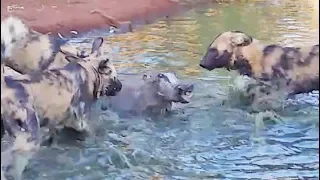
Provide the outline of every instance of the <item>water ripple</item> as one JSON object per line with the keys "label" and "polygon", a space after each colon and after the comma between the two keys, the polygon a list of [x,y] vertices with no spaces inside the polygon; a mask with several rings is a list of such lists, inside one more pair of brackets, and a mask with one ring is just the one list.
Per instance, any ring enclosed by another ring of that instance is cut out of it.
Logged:
{"label": "water ripple", "polygon": [[[109,179],[155,179],[161,177],[165,179],[247,179],[319,179],[319,130],[319,92],[311,93],[297,96],[287,101],[283,110],[275,113],[280,121],[262,119],[264,126],[258,127],[257,116],[244,109],[224,103],[226,99],[233,102],[238,100],[228,96],[233,75],[224,70],[219,70],[210,72],[199,68],[198,64],[206,49],[216,35],[223,31],[234,29],[242,30],[265,42],[275,42],[291,46],[299,44],[318,43],[319,39],[319,27],[314,24],[316,17],[310,0],[306,1],[296,1],[285,0],[281,1],[254,2],[225,4],[212,4],[194,9],[169,21],[164,20],[126,34],[115,34],[106,38],[107,47],[104,52],[114,61],[119,71],[120,78],[149,71],[175,71],[179,77],[187,81],[195,83],[195,92],[193,102],[185,105],[175,105],[173,115],[157,120],[146,118],[138,118],[125,119],[112,112],[105,112],[101,115],[97,115],[97,135],[75,145],[61,144],[64,150],[43,148],[39,155],[26,172],[28,179],[61,179],[76,180],[88,179],[92,180]],[[82,41],[81,46],[89,49],[92,39],[79,39],[77,43]]]}

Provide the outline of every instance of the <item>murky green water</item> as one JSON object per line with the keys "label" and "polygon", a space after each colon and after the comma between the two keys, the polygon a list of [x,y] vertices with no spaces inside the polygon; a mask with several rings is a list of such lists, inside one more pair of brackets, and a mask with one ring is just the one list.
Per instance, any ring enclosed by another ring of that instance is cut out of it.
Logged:
{"label": "murky green water", "polygon": [[48,179],[89,180],[112,179],[147,179],[158,176],[164,179],[275,179],[279,178],[300,179],[319,179],[319,122],[318,93],[307,95],[302,95],[295,100],[288,102],[283,111],[277,113],[281,122],[276,123],[266,122],[264,126],[257,126],[257,116],[239,108],[226,105],[222,105],[222,101],[228,98],[228,85],[232,85],[230,80],[233,75],[224,70],[219,70],[210,72],[199,68],[198,64],[207,46],[218,33],[232,29],[242,30],[265,42],[276,42],[288,45],[295,45],[319,43],[319,36],[318,11],[313,8],[312,1],[301,1],[287,0],[283,1],[223,4],[212,4],[191,10],[179,16],[164,20],[137,30],[131,33],[109,36],[107,44],[110,55],[118,67],[121,77],[127,77],[123,74],[139,73],[157,70],[162,71],[175,71],[181,79],[195,82],[195,94],[192,103],[182,106],[177,106],[171,116],[158,121],[139,118],[133,119],[118,119],[116,114],[104,116],[100,123],[104,130],[95,137],[89,138],[85,143],[71,144],[60,144],[65,150],[51,149],[42,149],[39,155],[26,172],[28,179]]}

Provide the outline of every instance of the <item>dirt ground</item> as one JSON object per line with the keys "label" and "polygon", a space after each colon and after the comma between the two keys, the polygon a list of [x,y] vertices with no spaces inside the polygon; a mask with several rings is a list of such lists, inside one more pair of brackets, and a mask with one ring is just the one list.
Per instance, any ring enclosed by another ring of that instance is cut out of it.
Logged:
{"label": "dirt ground", "polygon": [[85,32],[91,29],[98,28],[109,27],[108,25],[117,27],[125,25],[130,26],[131,22],[139,19],[143,21],[151,21],[157,17],[164,16],[170,12],[175,11],[179,6],[178,1],[170,0],[1,0],[1,19],[2,19],[10,15],[15,15],[21,18],[29,26],[35,30],[42,33],[46,33],[50,32],[55,33],[59,32],[65,35],[69,34],[73,29],[79,32]]}

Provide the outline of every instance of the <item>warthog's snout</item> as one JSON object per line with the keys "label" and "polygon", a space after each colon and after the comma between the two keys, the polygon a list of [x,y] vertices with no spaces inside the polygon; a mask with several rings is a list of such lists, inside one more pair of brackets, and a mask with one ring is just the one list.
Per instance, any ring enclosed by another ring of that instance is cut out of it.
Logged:
{"label": "warthog's snout", "polygon": [[188,103],[190,102],[193,95],[194,85],[192,84],[188,84],[186,85],[179,85],[176,87],[178,90],[179,97],[179,101],[178,102],[182,103],[186,104],[184,103]]}
{"label": "warthog's snout", "polygon": [[122,84],[121,81],[116,78],[116,79],[110,82],[112,83],[108,86],[104,88],[104,95],[107,96],[116,96],[118,92],[119,93],[120,92],[122,88]]}

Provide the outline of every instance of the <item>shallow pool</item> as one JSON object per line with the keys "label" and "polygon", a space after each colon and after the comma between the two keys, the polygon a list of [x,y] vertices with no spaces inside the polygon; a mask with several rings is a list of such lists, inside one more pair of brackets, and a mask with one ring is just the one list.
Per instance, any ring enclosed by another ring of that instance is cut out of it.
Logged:
{"label": "shallow pool", "polygon": [[[104,131],[82,143],[60,143],[61,149],[51,149],[43,148],[39,154],[26,171],[27,179],[40,180],[61,180],[144,179],[223,179],[319,179],[319,123],[318,92],[306,95],[302,95],[287,103],[282,111],[277,111],[277,120],[265,121],[263,126],[259,121],[257,115],[240,108],[223,103],[228,98],[229,86],[232,86],[232,79],[235,75],[224,70],[207,71],[198,67],[199,62],[207,47],[216,35],[223,31],[234,29],[241,30],[265,42],[275,42],[291,46],[296,45],[319,43],[319,37],[319,13],[312,0],[274,0],[269,2],[259,1],[242,3],[220,4],[211,4],[193,9],[178,16],[172,17],[138,29],[131,33],[110,35],[106,39],[107,46],[106,51],[115,63],[122,78],[131,74],[153,71],[175,71],[180,78],[195,82],[195,92],[193,102],[189,104],[175,107],[173,114],[160,120],[139,118],[133,119],[119,119],[116,114],[109,114],[100,118]],[[84,41],[81,45],[88,48],[90,41]]]}

